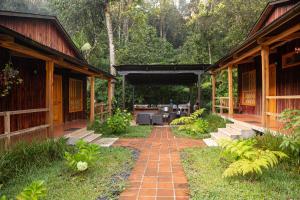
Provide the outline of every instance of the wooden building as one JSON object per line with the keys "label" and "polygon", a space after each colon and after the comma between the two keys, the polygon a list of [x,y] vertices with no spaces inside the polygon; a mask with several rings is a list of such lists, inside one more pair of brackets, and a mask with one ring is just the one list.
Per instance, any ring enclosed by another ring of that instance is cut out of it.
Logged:
{"label": "wooden building", "polygon": [[[234,121],[241,121],[257,130],[262,131],[266,129],[272,129],[276,130],[280,129],[280,124],[278,121],[278,116],[284,109],[300,109],[300,2],[292,0],[280,0],[269,3],[250,32],[246,40],[239,46],[233,50],[208,69],[212,77],[212,92],[213,112],[220,111],[222,116],[226,117]],[[227,70],[228,74],[228,97],[216,97],[216,76],[223,70]],[[232,70],[237,68],[238,78],[238,94],[234,94]]]}
{"label": "wooden building", "polygon": [[[109,111],[111,108],[111,84],[114,77],[108,73],[90,65],[86,61],[56,17],[32,14],[14,12],[0,11],[0,65],[2,70],[7,63],[12,63],[13,68],[18,70],[22,83],[13,87],[6,96],[0,97],[0,141],[7,146],[18,140],[45,137],[50,137],[61,136],[66,128],[81,128],[86,126],[87,119],[94,120],[94,101],[90,101],[90,115],[88,118],[87,109],[87,96],[90,95],[91,99],[95,98],[94,89],[95,78],[100,78],[108,81],[108,103]],[[90,81],[90,94],[87,93],[87,81]]]}

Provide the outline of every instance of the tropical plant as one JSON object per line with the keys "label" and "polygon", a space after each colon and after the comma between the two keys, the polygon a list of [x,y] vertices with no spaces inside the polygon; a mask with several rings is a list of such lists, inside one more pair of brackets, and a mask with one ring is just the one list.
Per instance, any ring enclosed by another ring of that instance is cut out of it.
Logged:
{"label": "tropical plant", "polygon": [[208,127],[208,123],[205,119],[199,118],[203,113],[206,110],[203,108],[198,110],[197,110],[189,116],[186,116],[175,119],[171,122],[171,125],[179,125],[179,128],[177,128],[181,131],[185,131],[188,134],[192,135],[201,134],[207,133]]}
{"label": "tropical plant", "polygon": [[285,123],[284,124],[284,130],[285,130],[292,134],[300,132],[300,110],[286,109],[281,113],[279,118],[281,122]]}
{"label": "tropical plant", "polygon": [[67,152],[65,152],[65,156],[66,163],[69,168],[70,169],[77,172],[78,171],[84,171],[91,167],[93,167],[99,159],[100,157],[100,148],[98,145],[94,144],[89,144],[82,140],[80,140],[76,143],[75,148],[75,153]]}
{"label": "tropical plant", "polygon": [[33,181],[29,186],[25,187],[21,193],[15,198],[18,200],[38,200],[46,196],[47,190],[44,184],[44,181]]}
{"label": "tropical plant", "polygon": [[130,113],[126,111],[123,111],[123,113],[120,109],[116,109],[115,113],[112,116],[108,118],[106,122],[108,127],[111,132],[111,133],[116,134],[120,134],[125,133],[125,132],[127,128],[130,124],[130,122],[132,118]]}
{"label": "tropical plant", "polygon": [[263,174],[263,169],[267,170],[273,167],[278,164],[281,159],[289,157],[283,152],[279,151],[263,150],[255,147],[256,143],[257,143],[255,139],[249,139],[247,140],[239,140],[235,141],[225,140],[221,141],[220,144],[223,150],[222,155],[230,159],[226,159],[231,163],[228,167],[223,173],[223,177],[230,177],[242,175],[243,176],[250,175],[254,176],[255,175],[259,175]]}
{"label": "tropical plant", "polygon": [[13,66],[11,62],[10,62],[6,64],[5,65],[1,71],[0,76],[0,96],[2,96],[3,97],[8,95],[10,90],[12,89],[14,85],[18,85],[22,83],[23,80],[19,77],[19,71],[13,68]]}

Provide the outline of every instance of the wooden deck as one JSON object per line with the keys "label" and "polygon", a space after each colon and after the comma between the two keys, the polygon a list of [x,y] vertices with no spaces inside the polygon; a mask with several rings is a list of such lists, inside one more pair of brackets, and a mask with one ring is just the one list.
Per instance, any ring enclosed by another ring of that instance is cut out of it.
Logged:
{"label": "wooden deck", "polygon": [[273,132],[277,132],[283,129],[283,125],[281,122],[274,120],[269,120],[269,122],[267,124],[267,128],[265,127],[263,127],[262,121],[262,117],[258,115],[241,114],[237,114],[229,115],[224,113],[222,114],[218,114],[222,117],[236,123],[240,123],[240,124],[253,129],[257,131],[262,132],[269,130]]}
{"label": "wooden deck", "polygon": [[83,128],[87,127],[88,122],[86,121],[88,120],[75,120],[77,121],[67,122],[67,123],[55,126],[54,125],[53,137],[58,138],[77,130]]}

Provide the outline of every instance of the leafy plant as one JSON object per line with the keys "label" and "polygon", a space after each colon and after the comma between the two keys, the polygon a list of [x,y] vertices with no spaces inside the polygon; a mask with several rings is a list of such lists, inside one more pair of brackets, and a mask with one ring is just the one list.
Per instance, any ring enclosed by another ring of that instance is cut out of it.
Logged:
{"label": "leafy plant", "polygon": [[34,181],[34,182],[29,185],[30,186],[25,187],[23,191],[15,198],[18,200],[38,200],[46,196],[47,190],[44,184],[44,181]]}
{"label": "leafy plant", "polygon": [[100,157],[100,148],[98,145],[94,144],[89,144],[83,140],[79,140],[76,144],[75,146],[76,148],[75,153],[65,152],[65,157],[67,165],[71,170],[76,171],[84,171],[91,167],[93,167],[99,159]]}
{"label": "leafy plant", "polygon": [[8,95],[10,90],[12,89],[14,85],[16,85],[21,84],[23,80],[19,77],[19,71],[13,68],[13,66],[11,62],[10,62],[6,64],[5,65],[1,71],[0,76],[0,96],[2,96],[3,97]]}
{"label": "leafy plant", "polygon": [[11,150],[4,152],[0,155],[0,184],[5,183],[8,179],[12,178],[16,175],[25,171],[34,166],[38,166],[36,167],[47,165],[49,162],[57,160],[62,160],[64,156],[64,152],[70,148],[66,143],[66,139],[62,138],[56,140],[51,139],[51,140],[40,141],[38,142],[36,141],[29,143],[22,142],[15,145]]}
{"label": "leafy plant", "polygon": [[132,120],[131,114],[126,111],[123,111],[123,113],[120,109],[116,109],[115,114],[108,118],[106,122],[108,127],[111,132],[111,133],[116,134],[120,134],[125,133],[125,132],[127,128],[130,124],[131,118]]}
{"label": "leafy plant", "polygon": [[279,160],[288,157],[284,152],[279,151],[263,150],[255,147],[256,143],[256,139],[249,139],[247,140],[243,140],[231,141],[225,140],[219,143],[223,149],[223,154],[230,158],[231,163],[228,167],[223,173],[223,177],[230,177],[242,175],[242,176],[251,175],[263,174],[263,169],[268,169],[272,168],[279,163]]}
{"label": "leafy plant", "polygon": [[206,109],[200,109],[196,111],[189,116],[179,117],[181,118],[176,119],[171,122],[171,125],[179,125],[179,128],[177,128],[181,131],[185,131],[187,134],[194,135],[207,133],[208,127],[208,123],[205,119],[199,118],[205,110]]}

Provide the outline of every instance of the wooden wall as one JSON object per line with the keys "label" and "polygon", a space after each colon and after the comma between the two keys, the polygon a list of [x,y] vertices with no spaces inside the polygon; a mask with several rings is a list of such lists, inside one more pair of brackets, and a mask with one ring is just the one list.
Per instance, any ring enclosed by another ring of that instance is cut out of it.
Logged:
{"label": "wooden wall", "polygon": [[[282,62],[282,55],[289,52],[294,51],[296,46],[299,47],[300,45],[300,38],[284,45],[276,50],[275,53],[270,54],[270,64],[276,64],[276,90],[277,96],[293,95],[300,95],[300,65],[288,68],[282,69],[281,60]],[[260,115],[261,113],[261,57],[257,56],[252,63],[242,64],[238,65],[238,93],[239,101],[241,104],[242,88],[242,73],[250,70],[256,69],[256,106],[246,106],[240,105],[240,110],[242,113]],[[277,114],[288,108],[291,109],[300,109],[300,99],[296,100],[277,100]]]}
{"label": "wooden wall", "polygon": [[267,19],[263,26],[267,26],[268,25],[277,19],[291,9],[294,5],[295,4],[291,4],[289,5],[285,5],[275,8],[268,18]]}
{"label": "wooden wall", "polygon": [[58,31],[58,30],[52,22],[48,20],[36,19],[16,17],[0,16],[0,25],[4,26],[15,31],[36,41],[44,45],[54,49],[70,56],[76,57],[76,53],[68,42],[64,38],[62,33]]}
{"label": "wooden wall", "polygon": [[[7,97],[0,97],[0,112],[3,111],[20,110],[40,108],[45,108],[45,62],[39,60],[27,58],[17,57],[12,57],[12,62],[14,66],[19,70],[20,76],[23,80],[22,84],[13,88]],[[34,113],[32,114],[27,114],[17,115],[11,116],[11,131],[15,131],[21,129],[23,129],[35,126],[45,124],[45,113]],[[4,64],[8,62],[9,54],[7,50],[0,48],[0,67],[4,66]],[[0,122],[0,133],[4,133],[3,116]]]}

